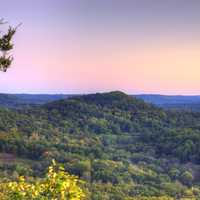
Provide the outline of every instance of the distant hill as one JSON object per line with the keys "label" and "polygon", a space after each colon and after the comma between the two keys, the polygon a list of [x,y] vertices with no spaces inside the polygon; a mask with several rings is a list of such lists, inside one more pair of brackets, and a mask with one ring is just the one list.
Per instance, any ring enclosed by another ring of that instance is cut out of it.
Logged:
{"label": "distant hill", "polygon": [[142,95],[132,95],[142,99],[147,102],[156,104],[156,105],[173,104],[195,104],[200,103],[200,96],[182,96],[164,95],[157,95],[149,94],[146,94]]}
{"label": "distant hill", "polygon": [[186,96],[178,95],[180,96],[166,95],[157,95],[149,94],[146,94],[142,95],[133,95],[133,96],[143,100],[148,103],[151,103],[160,107],[170,109],[178,109],[185,110],[200,111],[200,96]]}
{"label": "distant hill", "polygon": [[[0,94],[0,107],[15,108],[21,108],[28,107],[32,105],[41,105],[50,102],[62,99],[66,99],[70,97],[78,96],[78,94]],[[146,94],[142,95],[129,95],[138,99],[142,99],[143,100],[147,103],[151,103],[159,107],[161,107],[167,109],[189,110],[192,111],[200,111],[200,96],[173,96],[159,95]],[[98,93],[94,95],[96,96],[100,95]],[[89,97],[92,98],[93,94]],[[101,96],[103,96],[102,93]],[[109,103],[109,98],[108,101]]]}
{"label": "distant hill", "polygon": [[58,94],[21,94],[0,94],[0,107],[14,108],[18,108],[25,107],[32,105],[37,105],[44,104],[49,102],[54,101],[61,99],[65,99],[74,95]]}

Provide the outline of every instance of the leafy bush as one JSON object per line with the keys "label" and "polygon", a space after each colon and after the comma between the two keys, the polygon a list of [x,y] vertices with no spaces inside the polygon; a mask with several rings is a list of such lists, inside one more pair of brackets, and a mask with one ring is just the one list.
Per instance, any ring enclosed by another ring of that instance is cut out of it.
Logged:
{"label": "leafy bush", "polygon": [[32,182],[27,182],[24,177],[20,176],[18,181],[14,182],[8,182],[4,183],[4,182],[0,184],[0,199],[3,200],[81,200],[85,198],[85,195],[83,191],[80,186],[82,183],[82,181],[78,180],[77,177],[70,175],[66,172],[64,170],[62,167],[57,167],[57,166],[54,160],[52,164],[48,169],[48,172],[45,177],[44,179],[38,179],[31,183]]}

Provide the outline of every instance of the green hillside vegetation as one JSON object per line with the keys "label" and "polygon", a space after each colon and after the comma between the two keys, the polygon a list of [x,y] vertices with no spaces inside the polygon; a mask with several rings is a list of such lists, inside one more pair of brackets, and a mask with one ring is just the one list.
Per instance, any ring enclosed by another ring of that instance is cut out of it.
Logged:
{"label": "green hillside vegetation", "polygon": [[53,94],[55,95],[47,94],[8,94],[0,93],[0,107],[7,108],[18,109],[22,109],[30,107],[35,105],[39,105],[44,104],[49,102],[68,98],[76,95]]}
{"label": "green hillside vegetation", "polygon": [[1,180],[13,181],[17,180],[19,176],[25,176],[27,181],[34,181],[38,177],[43,178],[47,168],[53,159],[60,163],[68,173],[75,175],[86,182],[84,187],[88,189],[87,194],[87,199],[95,200],[99,200],[170,199],[196,199],[200,198],[200,147],[200,113],[196,113],[183,111],[165,111],[150,104],[145,103],[141,100],[129,96],[121,92],[116,91],[108,93],[77,96],[64,100],[55,101],[39,106],[15,110],[0,108],[0,172]]}

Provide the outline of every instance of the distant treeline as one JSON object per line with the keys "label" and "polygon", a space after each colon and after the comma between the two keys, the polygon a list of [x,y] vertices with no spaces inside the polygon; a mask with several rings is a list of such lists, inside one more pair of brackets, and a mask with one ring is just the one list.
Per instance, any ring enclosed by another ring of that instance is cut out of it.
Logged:
{"label": "distant treeline", "polygon": [[[129,95],[135,98],[141,99],[148,103],[151,103],[162,108],[167,109],[183,110],[188,111],[192,111],[199,112],[200,110],[200,96],[177,96],[155,95],[151,95],[146,94],[148,95]],[[70,97],[76,96],[79,94],[0,94],[0,107],[15,108],[19,109],[20,108],[28,107],[32,105],[39,105],[58,100],[62,99],[66,99]]]}

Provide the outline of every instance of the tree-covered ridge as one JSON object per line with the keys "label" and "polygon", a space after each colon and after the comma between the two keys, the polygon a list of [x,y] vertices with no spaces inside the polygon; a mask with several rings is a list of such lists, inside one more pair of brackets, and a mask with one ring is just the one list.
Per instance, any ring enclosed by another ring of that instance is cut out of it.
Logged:
{"label": "tree-covered ridge", "polygon": [[66,99],[73,95],[55,94],[56,95],[47,94],[8,94],[0,93],[0,107],[6,108],[19,109],[23,109],[32,106],[37,105],[41,105],[50,102],[62,99]]}
{"label": "tree-covered ridge", "polygon": [[162,108],[170,110],[181,110],[199,112],[200,110],[200,96],[196,95],[192,96],[176,95],[164,95],[148,94],[145,94],[141,95],[131,95],[137,98],[142,99],[146,102],[149,103],[151,103]]}
{"label": "tree-covered ridge", "polygon": [[184,197],[191,198],[196,198],[200,196],[199,187],[200,180],[199,171],[199,150],[200,138],[199,127],[200,113],[184,112],[166,111],[117,91],[117,92],[79,96],[53,102],[31,108],[20,110],[16,110],[0,109],[0,171],[2,177],[9,177],[13,179],[20,175],[25,175],[30,178],[44,175],[45,170],[53,158],[64,165],[66,171],[77,176],[86,181],[86,185],[89,190],[88,198],[93,200],[104,199],[124,200],[125,199],[145,199],[145,197],[170,199],[171,198],[180,199]]}

